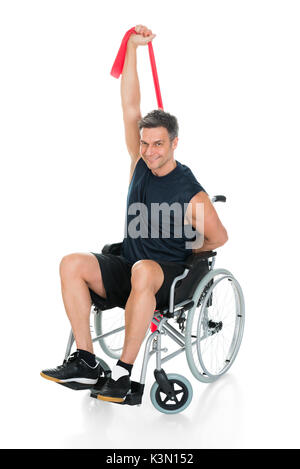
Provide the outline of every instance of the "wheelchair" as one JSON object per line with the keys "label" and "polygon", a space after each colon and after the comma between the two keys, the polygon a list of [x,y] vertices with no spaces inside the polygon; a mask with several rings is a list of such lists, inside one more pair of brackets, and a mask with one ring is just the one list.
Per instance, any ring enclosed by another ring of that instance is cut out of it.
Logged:
{"label": "wheelchair", "polygon": [[[174,414],[185,410],[192,400],[193,390],[188,378],[176,373],[166,374],[161,365],[181,354],[185,354],[189,369],[196,379],[204,383],[212,383],[225,374],[234,363],[242,341],[245,319],[245,310],[243,293],[240,285],[231,272],[222,268],[214,269],[216,254],[215,250],[191,254],[182,264],[185,271],[174,279],[169,294],[169,304],[162,308],[155,310],[151,325],[145,338],[144,354],[139,382],[131,381],[131,389],[121,405],[140,405],[142,402],[148,363],[152,355],[156,356],[155,380],[150,392],[151,402],[158,411],[167,414]],[[109,308],[99,296],[97,301],[92,299],[91,309],[95,336],[91,341],[99,343],[101,349],[108,357],[117,359],[121,356],[124,337],[124,312],[119,308]],[[111,370],[103,359],[96,355],[96,359],[100,364],[105,377],[100,377],[98,382],[90,391],[92,397],[97,398],[97,392],[106,378],[110,376]],[[122,242],[103,246],[102,253],[120,255]],[[167,335],[179,348],[164,356],[169,351],[161,345]],[[64,359],[69,356],[75,339],[71,330]],[[226,196],[218,195],[211,198],[212,202],[226,202]],[[82,389],[73,384],[71,389]]]}

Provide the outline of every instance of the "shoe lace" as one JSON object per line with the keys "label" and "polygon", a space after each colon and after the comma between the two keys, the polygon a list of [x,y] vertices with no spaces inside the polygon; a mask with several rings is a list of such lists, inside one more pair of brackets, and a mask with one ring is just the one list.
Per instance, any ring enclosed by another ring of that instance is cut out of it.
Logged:
{"label": "shoe lace", "polygon": [[64,361],[63,365],[65,365],[77,359],[79,355],[79,352],[77,351],[73,353],[65,360]]}

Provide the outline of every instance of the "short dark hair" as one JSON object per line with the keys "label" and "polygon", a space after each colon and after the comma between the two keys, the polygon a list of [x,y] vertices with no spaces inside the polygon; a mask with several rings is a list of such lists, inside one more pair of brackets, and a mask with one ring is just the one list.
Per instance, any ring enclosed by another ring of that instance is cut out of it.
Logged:
{"label": "short dark hair", "polygon": [[171,142],[178,136],[178,132],[179,128],[177,118],[174,116],[160,109],[157,109],[152,111],[142,118],[138,123],[139,130],[141,131],[142,128],[150,128],[163,127],[167,129],[169,136]]}

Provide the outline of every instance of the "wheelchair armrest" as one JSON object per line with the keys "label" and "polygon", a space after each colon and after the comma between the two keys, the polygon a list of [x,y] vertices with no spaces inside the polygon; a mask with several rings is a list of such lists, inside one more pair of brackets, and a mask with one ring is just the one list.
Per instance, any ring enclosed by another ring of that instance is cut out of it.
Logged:
{"label": "wheelchair armrest", "polygon": [[174,308],[175,288],[177,283],[181,280],[185,278],[188,274],[189,273],[189,269],[187,268],[185,268],[184,272],[180,275],[174,278],[170,289],[169,300],[169,313],[172,315],[168,317],[170,317],[173,315],[174,309]]}
{"label": "wheelchair armrest", "polygon": [[216,256],[217,253],[214,251],[202,251],[204,252],[194,253],[188,257],[185,262],[180,262],[180,265],[184,266],[185,268],[184,272],[173,280],[170,290],[169,301],[169,313],[172,315],[167,317],[172,317],[174,310],[174,304],[175,292],[176,284],[181,280],[185,278],[189,273],[189,271],[196,267],[201,262],[203,262],[212,257]]}
{"label": "wheelchair armrest", "polygon": [[123,241],[119,243],[107,244],[102,248],[102,254],[106,254],[121,255],[121,249]]}
{"label": "wheelchair armrest", "polygon": [[197,265],[198,263],[208,259],[217,255],[217,252],[213,251],[204,251],[197,253],[193,253],[192,255],[187,258],[185,262],[181,263],[185,268],[190,269],[191,269]]}

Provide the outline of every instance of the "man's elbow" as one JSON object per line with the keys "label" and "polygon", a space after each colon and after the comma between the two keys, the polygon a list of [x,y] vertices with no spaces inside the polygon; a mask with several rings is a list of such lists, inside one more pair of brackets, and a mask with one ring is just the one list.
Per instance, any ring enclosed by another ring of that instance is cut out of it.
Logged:
{"label": "man's elbow", "polygon": [[224,228],[221,236],[219,240],[219,247],[224,245],[228,240],[228,234],[226,229]]}
{"label": "man's elbow", "polygon": [[214,249],[218,248],[224,245],[228,240],[228,234],[225,228],[223,228],[221,232],[218,233],[218,237],[217,235],[214,239],[208,240],[207,241],[214,245]]}

